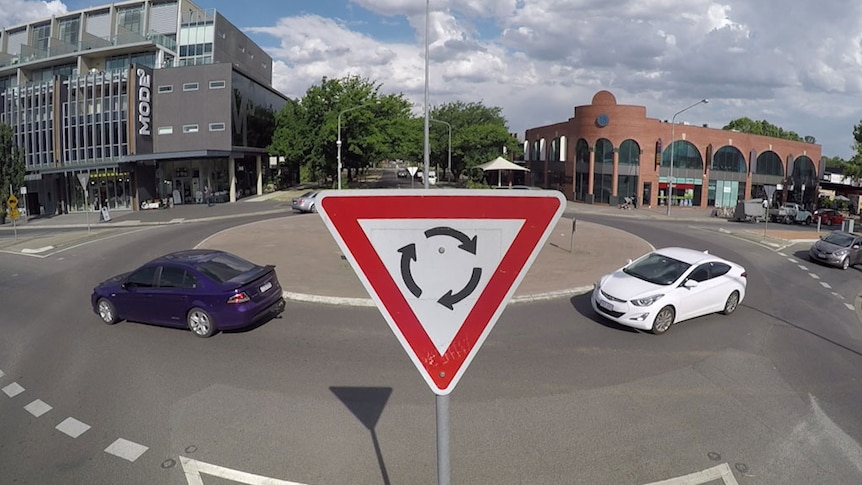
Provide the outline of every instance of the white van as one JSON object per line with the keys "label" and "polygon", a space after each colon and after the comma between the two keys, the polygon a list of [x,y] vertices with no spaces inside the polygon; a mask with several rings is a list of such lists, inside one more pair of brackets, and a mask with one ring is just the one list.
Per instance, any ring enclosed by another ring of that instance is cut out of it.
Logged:
{"label": "white van", "polygon": [[428,181],[429,185],[436,185],[437,181],[436,171],[432,170],[429,170]]}

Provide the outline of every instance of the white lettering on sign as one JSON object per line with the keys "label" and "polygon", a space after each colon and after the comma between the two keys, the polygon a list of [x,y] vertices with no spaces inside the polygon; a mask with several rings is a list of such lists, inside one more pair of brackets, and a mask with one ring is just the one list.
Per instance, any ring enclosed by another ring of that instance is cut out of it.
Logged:
{"label": "white lettering on sign", "polygon": [[136,73],[138,77],[138,119],[140,126],[137,132],[141,135],[151,135],[150,127],[151,123],[151,76],[143,69],[138,68]]}

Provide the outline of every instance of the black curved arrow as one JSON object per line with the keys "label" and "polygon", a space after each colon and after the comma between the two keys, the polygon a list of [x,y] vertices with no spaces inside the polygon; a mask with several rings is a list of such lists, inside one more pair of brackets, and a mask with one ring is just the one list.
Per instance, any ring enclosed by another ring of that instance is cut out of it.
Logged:
{"label": "black curved arrow", "polygon": [[425,233],[426,239],[434,236],[443,235],[453,237],[461,242],[459,248],[475,255],[476,254],[477,236],[470,238],[465,234],[453,228],[441,226],[426,230]]}
{"label": "black curved arrow", "polygon": [[397,250],[402,254],[401,261],[401,272],[402,278],[410,291],[417,298],[421,296],[422,290],[415,282],[412,277],[412,274],[410,268],[410,261],[417,261],[415,244],[409,244]]}
{"label": "black curved arrow", "polygon": [[451,289],[439,299],[437,302],[451,310],[454,310],[454,305],[461,301],[471,294],[475,290],[478,285],[482,272],[481,268],[474,268],[470,280],[464,288],[454,295]]}

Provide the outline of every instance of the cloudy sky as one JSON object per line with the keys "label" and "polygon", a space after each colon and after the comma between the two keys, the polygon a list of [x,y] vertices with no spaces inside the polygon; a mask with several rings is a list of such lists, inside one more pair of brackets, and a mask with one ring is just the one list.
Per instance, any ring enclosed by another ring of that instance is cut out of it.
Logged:
{"label": "cloudy sky", "polygon": [[[613,92],[620,104],[646,105],[648,117],[670,119],[675,112],[705,97],[711,101],[679,116],[676,120],[719,127],[736,118],[764,119],[787,130],[815,137],[825,156],[852,157],[853,127],[862,120],[862,2],[855,0],[552,0],[430,0],[429,98],[431,105],[454,101],[477,102],[501,108],[511,130],[523,138],[525,129],[568,120],[575,106],[589,104],[593,95],[604,88]],[[381,84],[384,91],[405,94],[421,112],[424,102],[425,0],[196,0],[199,7],[216,9],[274,57],[274,87],[290,97],[300,97],[323,77],[358,75]],[[109,3],[105,0],[1,0],[0,26],[13,25],[63,12]]]}

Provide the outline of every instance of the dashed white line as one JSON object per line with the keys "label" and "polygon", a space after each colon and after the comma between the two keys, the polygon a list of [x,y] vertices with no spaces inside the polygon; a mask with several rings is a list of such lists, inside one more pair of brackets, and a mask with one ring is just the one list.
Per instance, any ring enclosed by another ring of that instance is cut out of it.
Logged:
{"label": "dashed white line", "polygon": [[844,296],[838,293],[833,291],[832,294],[834,296],[837,298],[842,299],[842,300],[845,299]]}
{"label": "dashed white line", "polygon": [[828,289],[831,288],[832,288],[828,283],[821,281],[820,283],[823,287]]}
{"label": "dashed white line", "polygon": [[2,389],[5,394],[10,398],[22,393],[25,389],[16,382],[14,382],[6,386]]}
{"label": "dashed white line", "polygon": [[808,268],[806,266],[802,265],[798,265],[799,268],[804,271],[808,271]]}
{"label": "dashed white line", "polygon": [[0,378],[1,378],[5,375],[3,371],[1,369],[0,371]]}
{"label": "dashed white line", "polygon": [[133,462],[139,458],[142,454],[148,450],[148,447],[120,438],[119,438],[106,448],[104,451],[108,453],[127,460]]}
{"label": "dashed white line", "polygon": [[787,258],[791,263],[798,264],[798,260],[794,259],[796,258],[789,257]]}
{"label": "dashed white line", "polygon": [[786,254],[782,252],[778,251],[780,252],[776,253],[783,257],[786,257]]}
{"label": "dashed white line", "polygon": [[849,303],[845,303],[845,305],[849,310],[854,311],[855,311],[855,306]]}
{"label": "dashed white line", "polygon": [[69,417],[54,428],[73,438],[76,438],[91,428],[90,426],[74,418]]}
{"label": "dashed white line", "polygon": [[52,409],[52,407],[38,398],[24,407],[24,409],[31,413],[34,416],[38,418],[46,413]]}
{"label": "dashed white line", "polygon": [[812,273],[808,273],[810,277],[814,278],[815,279],[819,280],[821,278],[816,274]]}

